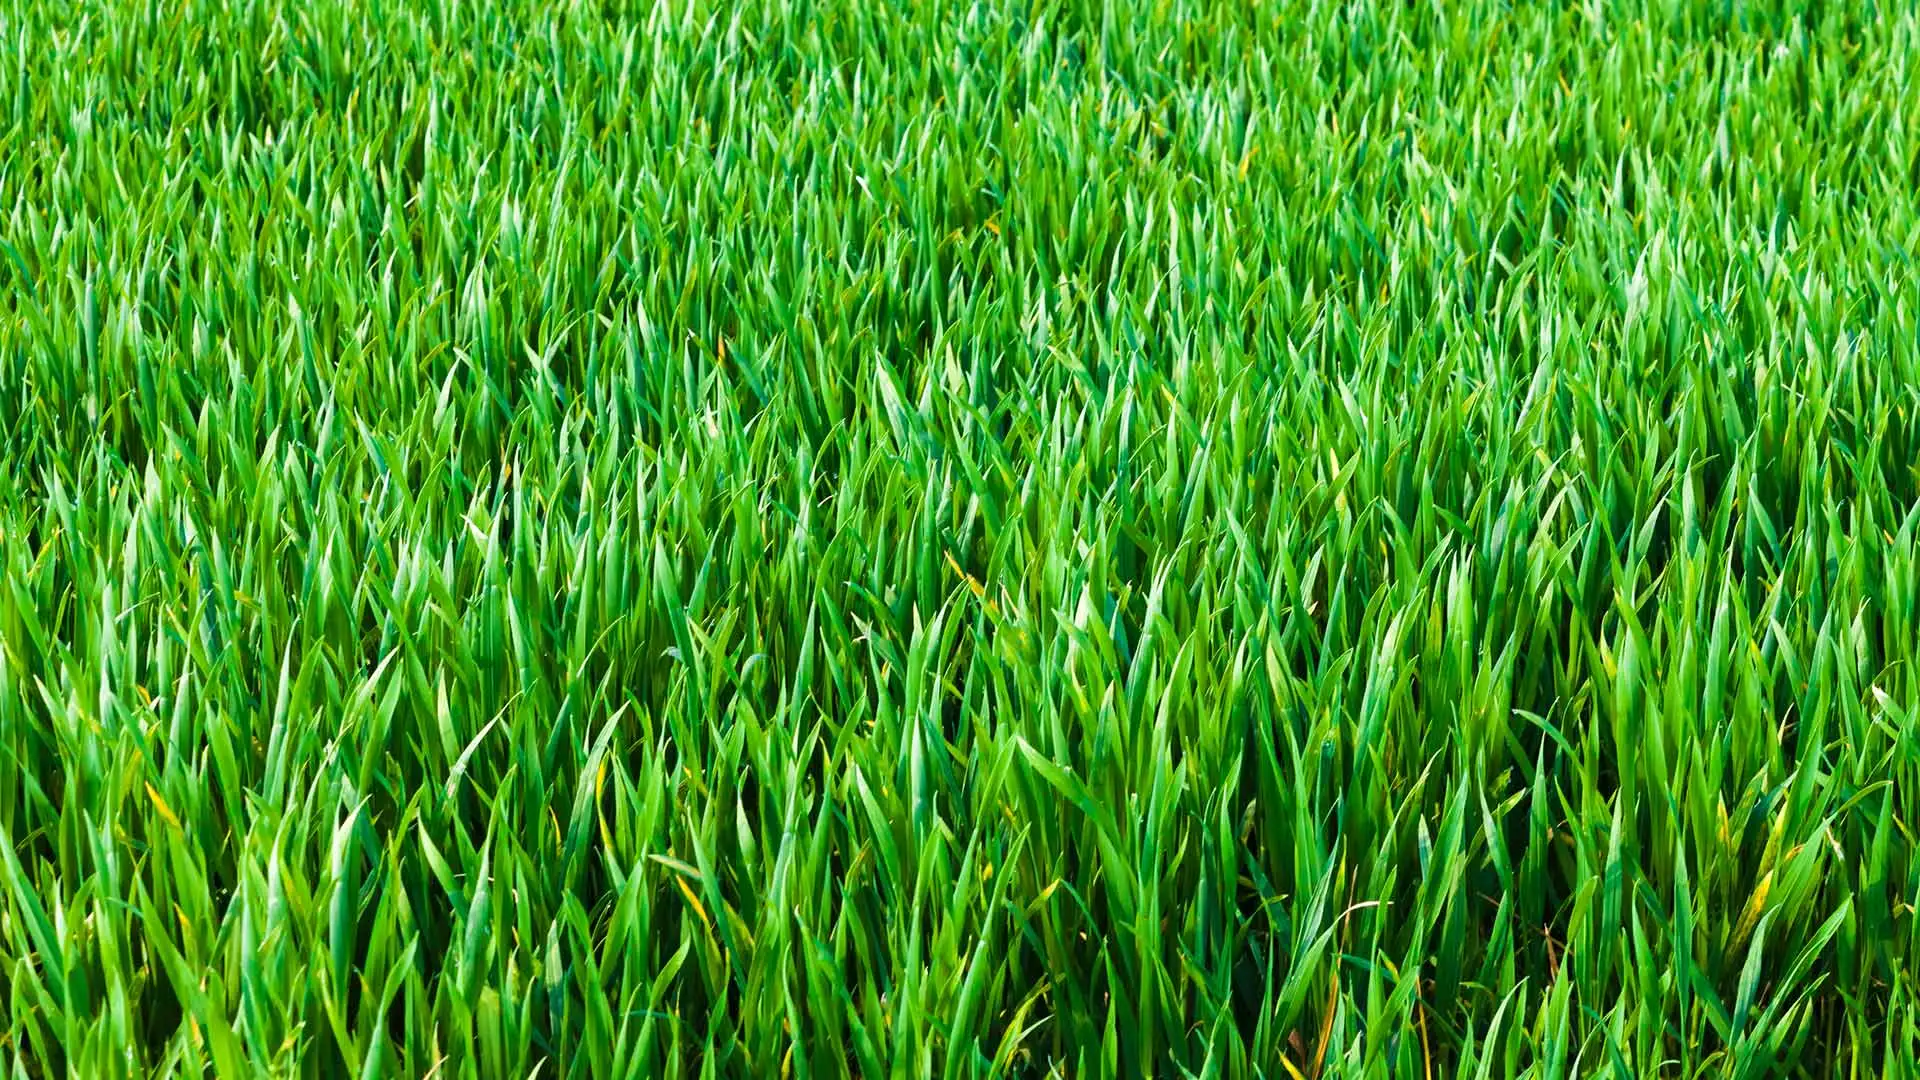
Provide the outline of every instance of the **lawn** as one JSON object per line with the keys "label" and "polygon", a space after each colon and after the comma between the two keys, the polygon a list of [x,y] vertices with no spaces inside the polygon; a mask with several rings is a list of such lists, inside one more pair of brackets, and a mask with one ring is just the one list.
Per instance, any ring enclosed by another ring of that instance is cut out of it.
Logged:
{"label": "lawn", "polygon": [[1920,11],[1875,0],[602,0],[8,0],[0,16],[0,1057],[7,1078],[1163,1077],[1912,1077],[1920,1036],[1920,298]]}

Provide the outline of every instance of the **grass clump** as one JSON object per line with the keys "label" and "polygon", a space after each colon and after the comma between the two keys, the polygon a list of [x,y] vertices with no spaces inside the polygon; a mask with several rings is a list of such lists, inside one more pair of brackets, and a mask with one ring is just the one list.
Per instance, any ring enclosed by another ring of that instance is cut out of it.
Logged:
{"label": "grass clump", "polygon": [[1915,1050],[1920,734],[1920,365],[1916,364],[1915,13],[1899,5],[1766,2],[861,2],[19,2],[0,15],[0,878],[0,1056],[11,1076],[1184,1076],[1258,1077],[1911,1075]]}

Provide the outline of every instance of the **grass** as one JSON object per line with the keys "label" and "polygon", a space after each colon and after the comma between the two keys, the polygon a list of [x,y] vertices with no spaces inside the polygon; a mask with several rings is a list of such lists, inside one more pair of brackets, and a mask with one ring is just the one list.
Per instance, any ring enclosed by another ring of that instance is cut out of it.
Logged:
{"label": "grass", "polygon": [[10,1077],[1204,1076],[1209,1077],[1913,1076],[1920,1045],[1920,672],[1920,333],[1916,13],[1907,5],[1768,2],[805,0],[9,2],[0,21],[0,1060]]}

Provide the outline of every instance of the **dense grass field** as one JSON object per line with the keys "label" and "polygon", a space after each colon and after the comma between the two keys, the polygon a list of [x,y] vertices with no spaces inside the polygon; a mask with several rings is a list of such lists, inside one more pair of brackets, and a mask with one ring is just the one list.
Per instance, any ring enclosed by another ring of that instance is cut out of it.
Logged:
{"label": "dense grass field", "polygon": [[778,0],[540,3],[529,0],[8,0],[0,16],[0,1058],[6,1077],[1421,1077],[1911,1076],[1920,1046],[1920,424],[1920,19],[1910,4],[1722,0]]}

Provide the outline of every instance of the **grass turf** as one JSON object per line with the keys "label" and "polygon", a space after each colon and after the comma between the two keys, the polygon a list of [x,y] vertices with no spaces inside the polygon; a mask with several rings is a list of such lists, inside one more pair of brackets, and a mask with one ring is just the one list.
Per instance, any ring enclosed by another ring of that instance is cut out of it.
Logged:
{"label": "grass turf", "polygon": [[1753,0],[1579,3],[674,0],[661,3],[14,0],[0,26],[0,986],[8,1076],[405,1077],[1174,1075],[1291,1077],[1904,1075],[1915,1051],[1920,743],[1915,61],[1920,25],[1908,6]]}

